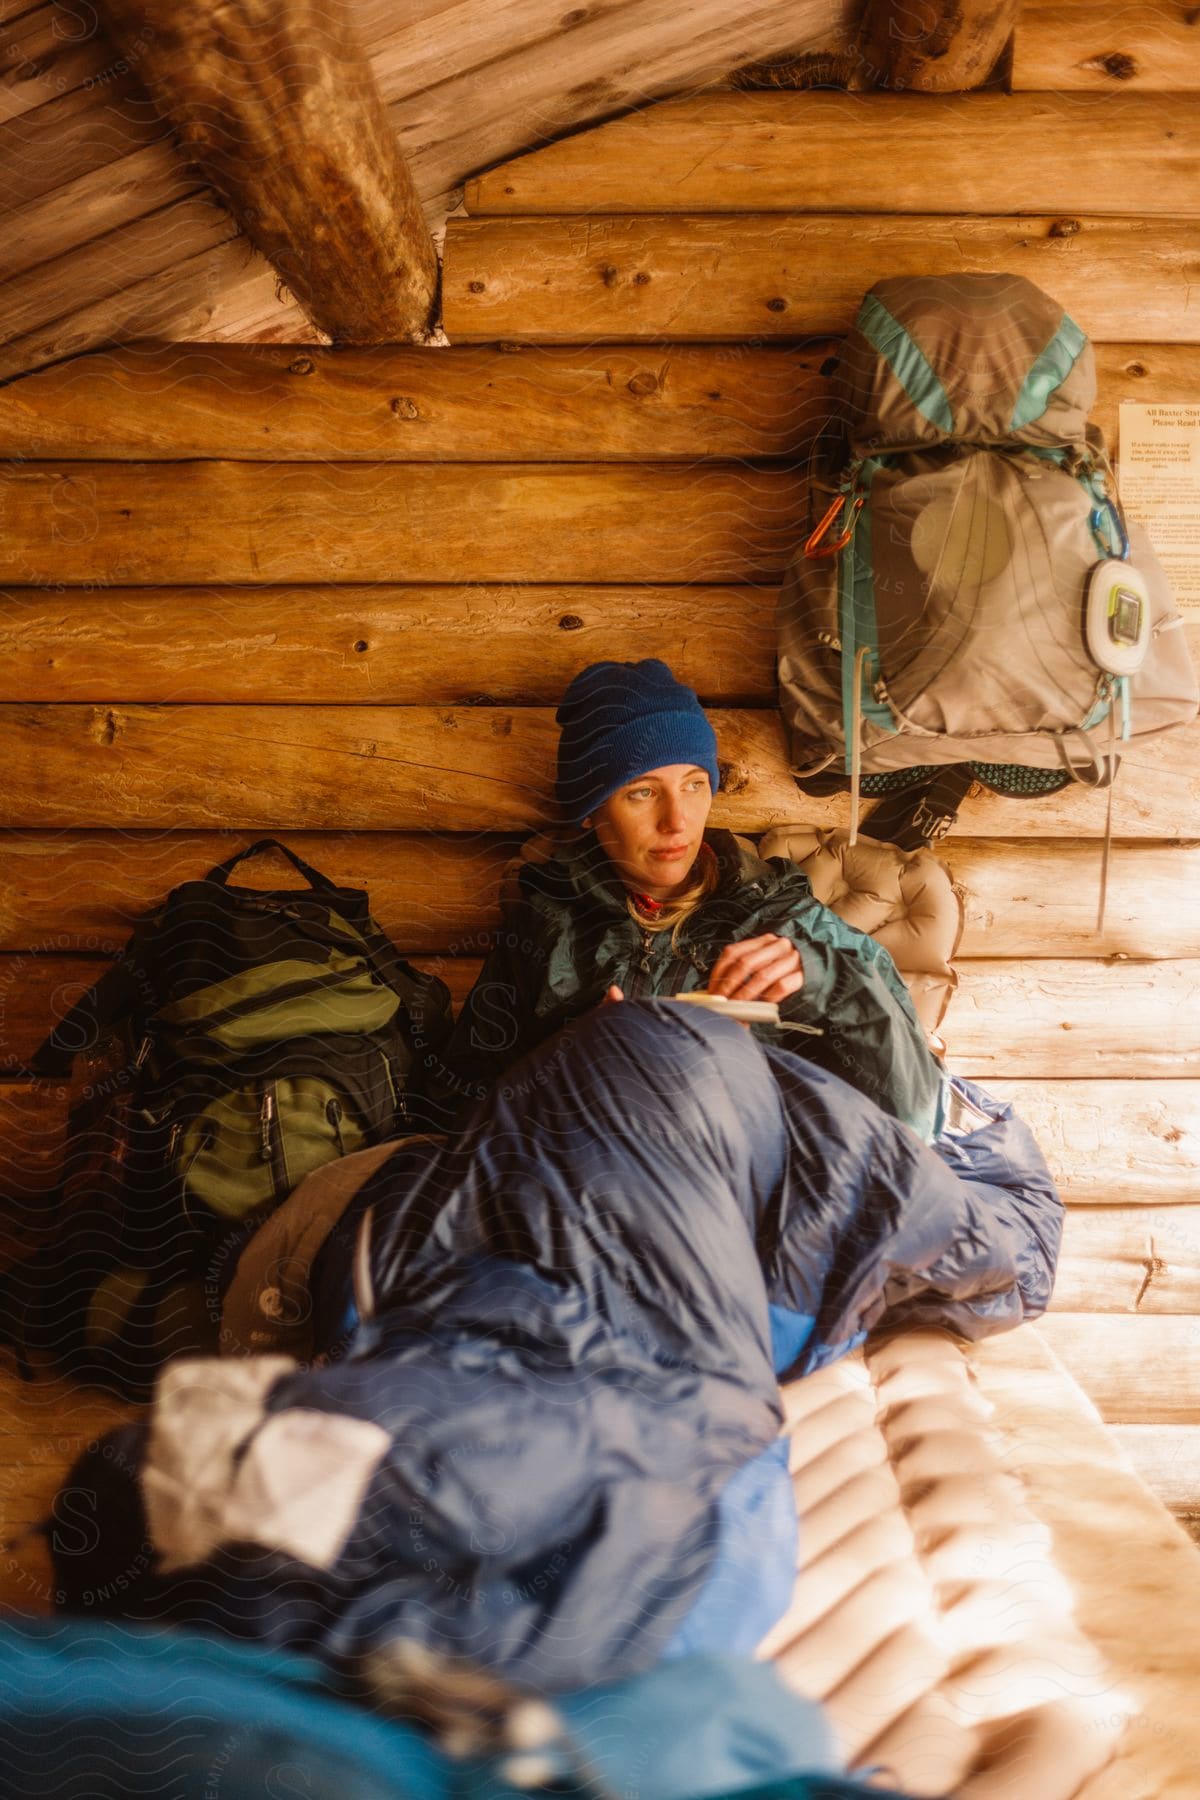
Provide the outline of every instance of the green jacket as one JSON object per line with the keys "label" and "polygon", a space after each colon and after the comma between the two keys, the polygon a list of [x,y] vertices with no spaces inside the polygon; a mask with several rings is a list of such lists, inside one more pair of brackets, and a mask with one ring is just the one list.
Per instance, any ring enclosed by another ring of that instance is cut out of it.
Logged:
{"label": "green jacket", "polygon": [[755,1034],[799,1053],[844,1078],[929,1140],[942,1124],[944,1075],[929,1049],[908,993],[887,950],[814,899],[807,876],[784,857],[762,860],[728,831],[708,831],[705,839],[719,858],[718,890],[685,920],[672,947],[670,931],[643,932],[628,911],[624,887],[592,833],[573,851],[521,869],[517,902],[506,909],[496,942],[440,1055],[426,1057],[426,1092],[444,1129],[464,1107],[483,1095],[511,1064],[560,1028],[600,1003],[610,983],[620,985],[628,1000],[703,989],[720,949],[733,941],[772,931],[793,940],[800,950],[804,987],[780,1005],[781,1019],[818,1028],[820,1036],[755,1025]]}

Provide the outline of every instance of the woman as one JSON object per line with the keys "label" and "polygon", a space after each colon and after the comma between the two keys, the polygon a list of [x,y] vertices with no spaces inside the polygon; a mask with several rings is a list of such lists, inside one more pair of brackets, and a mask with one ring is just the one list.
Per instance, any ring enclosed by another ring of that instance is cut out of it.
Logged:
{"label": "woman", "polygon": [[755,1025],[757,1035],[796,1050],[845,1079],[930,1141],[941,1130],[944,1081],[892,959],[873,939],[852,929],[812,896],[807,876],[783,859],[761,860],[728,831],[705,829],[720,779],[715,736],[695,694],[655,658],[636,663],[594,662],[573,680],[560,706],[557,795],[564,818],[576,831],[556,857],[521,869],[519,894],[441,1055],[426,1058],[427,1090],[436,1126],[448,1127],[522,1055],[599,1003],[701,990],[741,1000],[775,1000],[787,1030]]}

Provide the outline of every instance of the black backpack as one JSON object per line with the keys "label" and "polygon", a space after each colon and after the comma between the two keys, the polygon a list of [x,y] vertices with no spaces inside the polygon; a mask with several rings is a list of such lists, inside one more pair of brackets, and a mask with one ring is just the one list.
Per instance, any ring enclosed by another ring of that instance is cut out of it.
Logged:
{"label": "black backpack", "polygon": [[[372,918],[364,891],[339,887],[273,839],[265,839],[170,893],[165,902],[138,925],[122,957],[58,1025],[34,1058],[35,1073],[60,1078],[75,1070],[63,1183],[56,1201],[57,1250],[47,1254],[28,1303],[42,1318],[28,1340],[51,1348],[82,1332],[74,1351],[126,1339],[135,1316],[161,1310],[166,1292],[199,1277],[210,1300],[231,1275],[239,1242],[313,1170],[342,1155],[415,1128],[409,1081],[421,1055],[440,1046],[452,1023],[446,984],[411,968]],[[268,892],[228,886],[236,864],[270,847],[287,855],[308,886]],[[47,1283],[57,1298],[47,1308]]]}

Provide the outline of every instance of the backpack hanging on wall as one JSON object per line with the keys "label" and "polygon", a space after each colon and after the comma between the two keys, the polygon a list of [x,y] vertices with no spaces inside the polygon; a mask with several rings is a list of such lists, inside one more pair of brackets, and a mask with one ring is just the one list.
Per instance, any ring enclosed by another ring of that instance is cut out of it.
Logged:
{"label": "backpack hanging on wall", "polygon": [[811,534],[786,573],[779,606],[779,678],[794,775],[807,792],[885,793],[943,764],[970,765],[970,775],[1009,795],[1051,792],[1073,781],[1110,785],[1123,748],[1188,723],[1197,711],[1197,686],[1177,608],[1144,532],[1124,524],[1100,432],[1086,421],[1096,390],[1092,346],[1061,307],[1024,278],[1001,273],[884,279],[868,292],[845,347],[835,398],[841,432],[826,458],[835,480],[815,485]]}
{"label": "backpack hanging on wall", "polygon": [[[372,918],[365,892],[336,886],[281,844],[266,838],[169,894],[164,904],[138,925],[123,956],[55,1029],[35,1057],[35,1073],[62,1077],[76,1069],[63,1182],[56,1210],[58,1247],[27,1283],[30,1307],[42,1314],[41,1331],[27,1334],[32,1343],[73,1352],[72,1332],[82,1332],[91,1351],[111,1335],[117,1361],[143,1374],[158,1358],[148,1343],[131,1352],[129,1321],[140,1312],[143,1336],[161,1337],[145,1323],[174,1285],[198,1276],[214,1287],[232,1272],[236,1243],[311,1171],[342,1155],[411,1129],[408,1082],[419,1052],[440,1044],[452,1022],[448,988],[405,962]],[[268,848],[281,851],[309,885],[272,891],[231,887],[228,878],[239,862]]]}

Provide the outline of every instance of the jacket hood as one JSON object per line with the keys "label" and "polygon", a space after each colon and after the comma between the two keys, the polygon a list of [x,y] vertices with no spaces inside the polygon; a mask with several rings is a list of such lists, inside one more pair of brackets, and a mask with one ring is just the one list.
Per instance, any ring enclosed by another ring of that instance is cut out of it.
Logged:
{"label": "jacket hood", "polygon": [[[520,869],[518,880],[521,895],[536,905],[540,900],[555,906],[585,899],[591,907],[623,915],[626,910],[626,890],[593,830],[552,845],[546,838],[529,845],[529,858]],[[725,829],[706,829],[703,841],[717,857],[720,873],[717,895],[755,883],[761,884],[764,895],[784,880],[798,878],[807,885],[807,879],[798,869],[783,874],[761,859],[750,842]]]}

